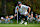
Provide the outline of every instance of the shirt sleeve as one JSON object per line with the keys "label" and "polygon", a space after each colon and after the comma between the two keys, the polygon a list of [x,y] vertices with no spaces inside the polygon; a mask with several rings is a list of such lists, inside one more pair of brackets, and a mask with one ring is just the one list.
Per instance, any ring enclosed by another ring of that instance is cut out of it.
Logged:
{"label": "shirt sleeve", "polygon": [[15,11],[15,15],[17,12],[17,10],[18,6],[16,6]]}
{"label": "shirt sleeve", "polygon": [[15,9],[15,13],[17,13],[17,6]]}
{"label": "shirt sleeve", "polygon": [[26,8],[28,11],[29,6],[24,5],[23,8]]}

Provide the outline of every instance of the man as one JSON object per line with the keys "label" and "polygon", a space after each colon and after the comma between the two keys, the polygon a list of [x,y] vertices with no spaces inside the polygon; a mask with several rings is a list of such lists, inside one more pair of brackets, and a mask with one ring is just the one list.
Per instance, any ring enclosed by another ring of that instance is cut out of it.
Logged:
{"label": "man", "polygon": [[[26,22],[27,18],[24,16],[28,16],[28,15],[30,12],[31,8],[28,6],[22,4],[21,1],[18,1],[18,3],[15,9],[15,15],[13,16],[17,16],[17,8],[19,13],[20,13],[20,16],[22,16],[22,20],[21,25],[24,21],[25,20],[26,23],[27,21]],[[28,10],[30,11],[27,11]]]}
{"label": "man", "polygon": [[40,14],[39,17],[37,21],[39,24],[40,20]]}
{"label": "man", "polygon": [[0,23],[1,25],[1,21],[0,19]]}
{"label": "man", "polygon": [[12,15],[8,17],[10,18],[10,23],[13,24],[13,18],[14,20],[13,15]]}
{"label": "man", "polygon": [[38,14],[35,14],[35,19],[37,22],[38,18]]}
{"label": "man", "polygon": [[6,15],[5,23],[8,24],[10,23],[10,18],[7,16]]}
{"label": "man", "polygon": [[5,21],[4,17],[1,17],[1,24],[4,24],[5,22]]}
{"label": "man", "polygon": [[34,25],[35,18],[33,16],[33,12],[31,12],[31,16],[29,20],[31,21],[29,22],[33,22]]}
{"label": "man", "polygon": [[30,21],[31,16],[30,14],[27,18],[28,23],[29,25]]}

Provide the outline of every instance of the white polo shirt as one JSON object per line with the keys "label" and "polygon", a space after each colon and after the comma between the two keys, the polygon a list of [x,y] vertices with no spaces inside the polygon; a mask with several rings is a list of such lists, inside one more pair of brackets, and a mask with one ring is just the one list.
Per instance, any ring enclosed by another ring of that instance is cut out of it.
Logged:
{"label": "white polo shirt", "polygon": [[27,11],[29,7],[25,5],[21,5],[20,9],[19,6],[16,6],[15,11],[16,14],[17,12],[17,7],[19,12],[21,15],[24,15],[28,13]]}

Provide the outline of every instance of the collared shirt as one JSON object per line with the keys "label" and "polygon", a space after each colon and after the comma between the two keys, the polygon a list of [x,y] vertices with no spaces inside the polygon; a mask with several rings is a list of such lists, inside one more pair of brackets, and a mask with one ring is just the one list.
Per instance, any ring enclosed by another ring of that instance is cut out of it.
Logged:
{"label": "collared shirt", "polygon": [[17,12],[17,7],[19,12],[21,15],[24,15],[28,13],[27,11],[29,7],[25,5],[21,5],[20,9],[19,6],[16,6],[15,11],[16,14]]}
{"label": "collared shirt", "polygon": [[5,20],[5,22],[9,22],[7,21],[10,20],[10,18],[9,18]]}

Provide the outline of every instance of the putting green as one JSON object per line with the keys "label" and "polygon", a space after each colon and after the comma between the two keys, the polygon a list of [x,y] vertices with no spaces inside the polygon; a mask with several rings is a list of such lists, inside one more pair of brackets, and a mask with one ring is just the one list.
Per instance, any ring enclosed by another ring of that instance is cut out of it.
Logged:
{"label": "putting green", "polygon": [[20,24],[0,24],[0,27],[40,27],[40,24],[26,24],[28,25]]}

